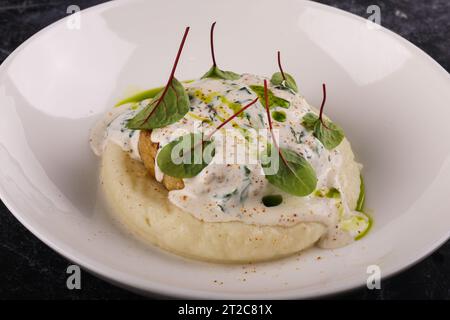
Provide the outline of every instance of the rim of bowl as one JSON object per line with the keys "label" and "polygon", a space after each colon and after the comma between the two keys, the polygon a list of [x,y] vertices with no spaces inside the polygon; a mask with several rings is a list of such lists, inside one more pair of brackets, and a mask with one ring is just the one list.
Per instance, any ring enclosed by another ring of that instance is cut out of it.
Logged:
{"label": "rim of bowl", "polygon": [[[317,289],[305,295],[300,289],[294,289],[274,292],[269,296],[265,293],[210,292],[211,291],[183,288],[147,280],[144,286],[138,276],[133,276],[90,258],[60,240],[55,239],[42,228],[34,226],[28,222],[14,205],[12,199],[2,194],[0,189],[0,198],[8,209],[23,226],[40,240],[63,257],[81,266],[87,271],[122,288],[142,294],[147,295],[154,293],[164,295],[169,297],[211,299],[280,299],[313,298],[336,295],[362,287],[365,284],[354,278],[344,284],[337,285],[332,289]],[[384,272],[383,280],[391,277],[413,266],[428,257],[450,238],[450,231],[438,239],[429,247],[420,251],[415,255],[410,257],[406,263],[398,263],[392,266]],[[380,31],[411,48],[416,55],[427,62],[438,74],[448,81],[450,88],[450,75],[441,65],[421,49],[403,37],[381,25]],[[15,49],[3,62],[0,66],[0,76],[8,63],[31,42],[37,39],[43,34],[65,22],[70,16],[66,16],[50,24],[34,34]],[[366,19],[344,10],[309,0],[300,0],[308,6],[315,6],[332,13],[342,15],[350,19],[363,23]],[[112,0],[112,1],[96,5],[82,10],[83,13],[98,10],[102,10],[119,5],[134,2],[133,0]]]}

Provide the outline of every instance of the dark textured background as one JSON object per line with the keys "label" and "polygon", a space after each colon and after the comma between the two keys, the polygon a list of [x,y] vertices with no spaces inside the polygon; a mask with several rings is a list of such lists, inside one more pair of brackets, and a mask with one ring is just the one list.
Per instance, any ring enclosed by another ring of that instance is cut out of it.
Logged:
{"label": "dark textured background", "polygon": [[[66,287],[66,268],[70,264],[67,260],[55,253],[29,232],[12,216],[4,205],[0,201],[0,299],[27,298],[50,299],[137,299],[141,297],[120,289],[84,272],[82,276],[82,290],[69,291]],[[366,9],[371,4],[380,5],[382,17],[382,25],[400,34],[425,51],[449,71],[450,67],[450,0],[386,0],[382,1],[370,0],[326,0],[318,2],[329,4],[367,18]],[[382,291],[372,291],[361,289],[336,296],[345,299],[450,299],[450,242],[448,242],[428,258],[406,271],[382,282]],[[67,6],[74,3],[84,8],[106,1],[87,0],[0,0],[0,63],[4,60],[15,48],[32,35],[49,24],[65,16]]]}

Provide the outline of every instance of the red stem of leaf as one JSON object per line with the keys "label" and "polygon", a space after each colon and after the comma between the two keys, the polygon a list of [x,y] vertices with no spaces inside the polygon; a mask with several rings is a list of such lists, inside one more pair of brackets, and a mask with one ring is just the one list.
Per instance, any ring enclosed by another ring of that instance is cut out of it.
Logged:
{"label": "red stem of leaf", "polygon": [[273,133],[272,119],[271,118],[269,104],[268,95],[267,80],[264,80],[264,86],[265,106],[267,114],[269,127],[269,128],[272,138],[274,144],[282,160],[287,167],[289,167],[289,165],[287,161],[283,155],[280,149]]}
{"label": "red stem of leaf", "polygon": [[142,125],[146,123],[151,117],[157,109],[161,103],[170,86],[175,74],[176,69],[185,43],[190,27],[186,27],[181,43],[179,47],[178,51],[172,70],[168,81],[161,95],[156,104],[150,113],[142,123]]}
{"label": "red stem of leaf", "polygon": [[207,140],[208,140],[218,131],[228,123],[244,111],[253,105],[258,101],[258,97],[251,102],[242,108],[226,120],[219,125],[208,137]]}
{"label": "red stem of leaf", "polygon": [[211,52],[213,63],[213,67],[215,67],[217,66],[215,58],[214,43],[214,30],[216,23],[217,22],[214,22],[211,27],[210,36],[210,42]]}
{"label": "red stem of leaf", "polygon": [[323,120],[323,112],[326,101],[326,87],[325,83],[322,84],[323,92],[323,97],[320,109],[319,118],[323,126],[328,129],[328,128]]}
{"label": "red stem of leaf", "polygon": [[277,53],[277,55],[278,65],[282,76],[284,81],[286,81],[286,79],[281,63],[281,54],[279,50]]}

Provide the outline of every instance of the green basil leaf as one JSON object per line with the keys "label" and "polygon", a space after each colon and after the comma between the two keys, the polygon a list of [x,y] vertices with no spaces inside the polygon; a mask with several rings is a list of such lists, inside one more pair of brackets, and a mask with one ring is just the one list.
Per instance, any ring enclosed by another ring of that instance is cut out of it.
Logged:
{"label": "green basil leaf", "polygon": [[214,149],[211,150],[214,146],[211,141],[202,141],[202,133],[192,133],[187,135],[180,137],[166,145],[158,152],[157,161],[158,166],[163,173],[176,178],[190,178],[199,174],[210,162],[205,160],[209,151],[214,156]]}
{"label": "green basil leaf", "polygon": [[268,207],[272,207],[280,205],[282,203],[283,199],[281,195],[267,195],[262,198],[262,203],[263,201],[264,206]]}
{"label": "green basil leaf", "polygon": [[342,128],[330,121],[324,119],[325,125],[321,122],[318,116],[312,113],[308,113],[303,117],[302,122],[303,125],[306,129],[314,131],[314,135],[324,146],[327,150],[331,150],[338,146],[342,141],[345,135]]}
{"label": "green basil leaf", "polygon": [[236,80],[240,78],[240,75],[231,71],[225,71],[221,70],[216,66],[212,66],[208,71],[208,72],[204,74],[201,78],[201,79],[208,78],[218,79],[231,80]]}
{"label": "green basil leaf", "polygon": [[[284,162],[279,153],[274,147],[269,147],[267,154],[269,160],[262,164],[266,179],[273,185],[290,194],[297,196],[305,196],[310,194],[315,190],[317,182],[317,178],[314,170],[310,164],[301,156],[295,152],[288,149],[279,148],[286,162]],[[273,169],[278,165],[278,171]],[[277,160],[277,164],[273,162]]]}
{"label": "green basil leaf", "polygon": [[[269,108],[276,107],[289,108],[290,104],[289,101],[286,100],[282,98],[275,96],[271,90],[268,90],[268,92]],[[251,90],[257,95],[260,100],[261,101],[265,101],[264,90],[264,86],[254,85],[250,85]]]}
{"label": "green basil leaf", "polygon": [[[147,130],[164,127],[176,122],[184,117],[188,113],[190,105],[188,94],[182,84],[174,77],[168,85],[168,88],[166,92],[160,91],[148,105],[133,118],[128,121],[127,128],[137,130]],[[150,115],[154,108],[157,108],[151,116]]]}
{"label": "green basil leaf", "polygon": [[314,130],[314,134],[317,139],[320,140],[326,149],[331,150],[338,146],[344,138],[344,134],[343,130],[332,122],[326,122],[326,128],[321,121],[317,121]]}
{"label": "green basil leaf", "polygon": [[302,125],[308,130],[314,130],[315,125],[316,123],[319,119],[319,117],[312,113],[308,113],[303,117],[302,121]]}
{"label": "green basil leaf", "polygon": [[285,72],[284,73],[286,80],[284,80],[283,75],[281,72],[277,72],[272,75],[272,76],[271,80],[270,80],[273,85],[281,86],[293,90],[293,91],[298,93],[298,88],[295,79],[289,74]]}

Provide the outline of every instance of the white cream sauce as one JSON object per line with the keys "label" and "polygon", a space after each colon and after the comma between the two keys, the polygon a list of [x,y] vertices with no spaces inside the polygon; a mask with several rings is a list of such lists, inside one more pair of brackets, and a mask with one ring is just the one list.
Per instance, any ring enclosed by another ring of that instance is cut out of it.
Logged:
{"label": "white cream sauce", "polygon": [[[269,127],[265,108],[259,101],[244,112],[243,117],[237,117],[224,128],[237,128],[231,131],[220,131],[213,136],[215,147],[215,155],[211,163],[194,178],[184,179],[185,189],[169,191],[169,200],[175,205],[190,213],[202,221],[213,222],[239,221],[250,224],[291,226],[300,222],[321,222],[329,228],[319,244],[323,247],[338,247],[349,243],[367,227],[368,220],[364,215],[349,208],[346,199],[338,173],[342,170],[343,158],[338,149],[328,150],[308,131],[301,125],[301,120],[306,113],[311,112],[316,113],[300,95],[287,90],[269,85],[274,95],[290,102],[289,108],[273,107],[270,111],[283,111],[286,115],[286,121],[280,122],[273,119],[273,128],[278,131],[278,144],[282,147],[292,150],[303,156],[313,167],[317,176],[317,190],[329,190],[334,187],[341,192],[340,198],[319,197],[315,192],[305,197],[294,196],[280,190],[270,184],[262,173],[262,167],[256,157],[259,145],[265,145],[271,138],[266,131],[256,131],[251,129],[264,129]],[[206,135],[241,108],[258,96],[250,89],[250,85],[263,85],[264,78],[244,73],[239,80],[204,79],[185,84],[191,103],[191,112],[178,122],[163,128],[152,130],[151,140],[159,145],[160,149],[178,137],[202,129]],[[139,137],[138,131],[130,130],[125,127],[127,121],[149,102],[144,100],[136,109],[126,109],[119,114],[111,113],[92,131],[91,138],[94,151],[99,155],[106,141],[112,141],[120,146],[134,158],[139,159],[137,145]],[[283,203],[274,207],[266,207],[262,202],[262,196],[275,194],[283,197]],[[157,181],[162,181],[163,174],[155,163]],[[248,148],[235,149],[229,146],[243,146],[247,142]],[[236,156],[242,160],[237,162]]]}

